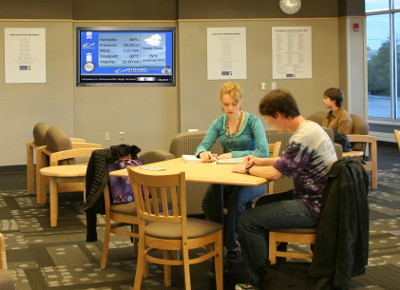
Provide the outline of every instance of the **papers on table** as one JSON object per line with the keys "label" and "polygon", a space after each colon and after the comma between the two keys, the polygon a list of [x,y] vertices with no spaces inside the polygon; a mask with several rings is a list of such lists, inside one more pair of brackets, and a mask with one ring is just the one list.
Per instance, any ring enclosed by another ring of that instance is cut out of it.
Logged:
{"label": "papers on table", "polygon": [[202,160],[194,155],[182,155],[183,160],[188,163],[202,163]]}
{"label": "papers on table", "polygon": [[[238,158],[233,158],[219,159],[215,160],[214,163],[219,164],[234,164],[241,163],[244,161],[244,157],[236,157]],[[202,160],[194,155],[182,155],[183,160],[188,163],[202,163]]]}
{"label": "papers on table", "polygon": [[244,157],[238,157],[234,158],[229,158],[223,159],[219,159],[215,162],[218,164],[233,164],[242,163],[244,161]]}

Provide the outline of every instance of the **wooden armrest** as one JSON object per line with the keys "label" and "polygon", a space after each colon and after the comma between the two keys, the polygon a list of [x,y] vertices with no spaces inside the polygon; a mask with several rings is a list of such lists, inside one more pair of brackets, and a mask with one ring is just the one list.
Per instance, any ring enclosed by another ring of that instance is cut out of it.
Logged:
{"label": "wooden armrest", "polygon": [[364,156],[364,152],[362,151],[350,151],[348,152],[343,152],[343,157],[360,157]]}
{"label": "wooden armrest", "polygon": [[81,138],[76,138],[72,137],[70,138],[71,142],[86,142],[86,140]]}
{"label": "wooden armrest", "polygon": [[93,151],[97,149],[99,149],[98,148],[91,148],[77,148],[56,152],[52,153],[50,156],[50,160],[49,165],[51,166],[57,166],[59,161],[74,158],[86,157],[90,157]]}
{"label": "wooden armrest", "polygon": [[95,143],[79,142],[73,142],[72,145],[74,149],[79,148],[101,148],[103,147],[99,144]]}

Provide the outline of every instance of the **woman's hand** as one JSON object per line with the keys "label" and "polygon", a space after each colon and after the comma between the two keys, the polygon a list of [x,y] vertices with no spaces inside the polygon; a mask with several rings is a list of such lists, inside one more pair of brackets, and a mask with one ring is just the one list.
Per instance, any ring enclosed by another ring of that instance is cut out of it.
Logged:
{"label": "woman's hand", "polygon": [[226,153],[219,155],[217,159],[225,159],[232,158],[232,153],[230,152],[231,153]]}
{"label": "woman's hand", "polygon": [[209,151],[204,151],[199,154],[200,159],[201,157],[202,162],[207,163],[212,163],[216,158],[218,154],[213,154]]}

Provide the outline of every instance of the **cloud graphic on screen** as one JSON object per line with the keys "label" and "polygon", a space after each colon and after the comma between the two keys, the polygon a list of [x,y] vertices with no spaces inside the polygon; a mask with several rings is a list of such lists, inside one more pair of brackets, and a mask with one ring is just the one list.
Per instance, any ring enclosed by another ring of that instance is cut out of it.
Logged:
{"label": "cloud graphic on screen", "polygon": [[152,46],[158,46],[162,43],[161,42],[162,37],[158,34],[153,34],[155,35],[152,35],[146,38],[144,41],[148,44]]}

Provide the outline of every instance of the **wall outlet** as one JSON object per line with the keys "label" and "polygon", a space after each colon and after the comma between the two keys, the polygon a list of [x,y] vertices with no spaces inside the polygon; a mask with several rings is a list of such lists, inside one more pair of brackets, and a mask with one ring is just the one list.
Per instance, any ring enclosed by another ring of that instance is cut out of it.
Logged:
{"label": "wall outlet", "polygon": [[120,140],[124,140],[125,138],[125,133],[124,132],[120,132],[119,134],[120,138]]}
{"label": "wall outlet", "polygon": [[109,141],[110,139],[110,133],[109,132],[105,132],[105,137],[104,137],[106,141]]}

